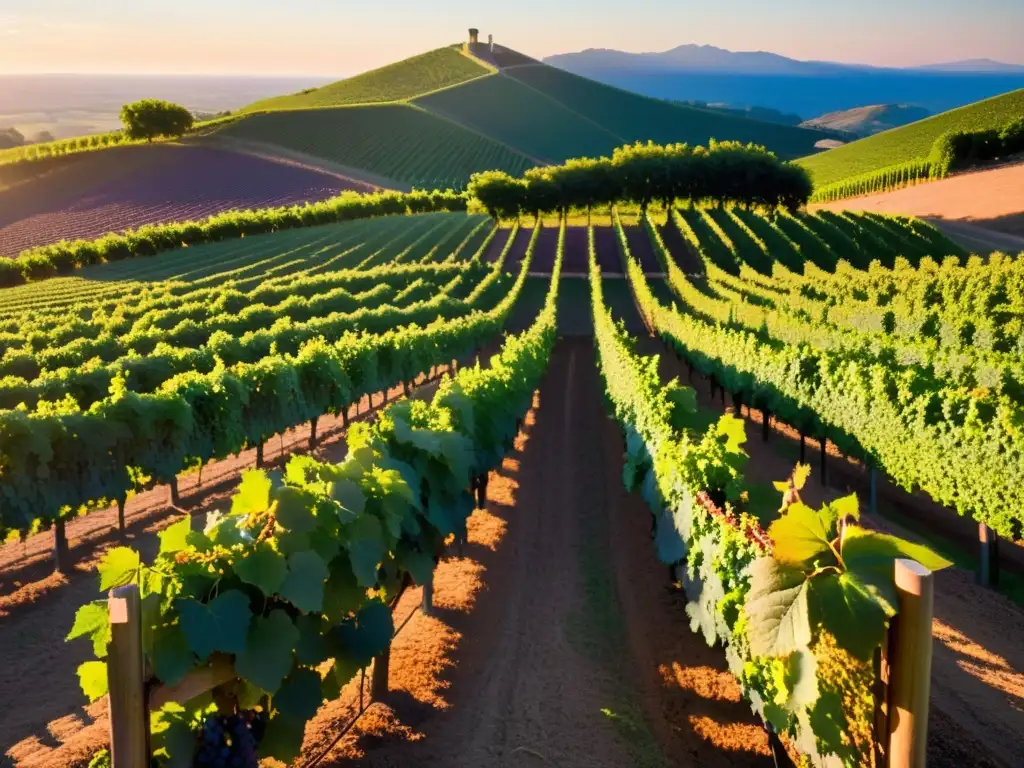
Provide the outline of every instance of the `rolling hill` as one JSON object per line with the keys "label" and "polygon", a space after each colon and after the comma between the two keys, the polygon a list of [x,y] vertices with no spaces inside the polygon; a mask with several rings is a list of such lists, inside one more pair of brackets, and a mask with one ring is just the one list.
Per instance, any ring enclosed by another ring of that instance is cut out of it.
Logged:
{"label": "rolling hill", "polygon": [[805,127],[841,131],[861,137],[869,136],[927,118],[931,115],[925,108],[904,104],[887,104],[885,105],[873,105],[830,113],[801,123]]}
{"label": "rolling hill", "polygon": [[812,175],[817,187],[910,161],[926,159],[936,138],[948,130],[977,130],[1000,127],[1024,114],[1024,89],[1016,91],[953,110],[860,140],[799,161]]}

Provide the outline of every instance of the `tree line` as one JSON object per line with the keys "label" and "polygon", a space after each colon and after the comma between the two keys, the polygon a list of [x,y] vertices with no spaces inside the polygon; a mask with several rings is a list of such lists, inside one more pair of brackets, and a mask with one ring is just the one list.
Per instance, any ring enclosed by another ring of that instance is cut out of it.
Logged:
{"label": "tree line", "polygon": [[933,144],[930,158],[932,178],[943,178],[952,172],[1013,155],[1024,151],[1024,118],[1017,118],[1005,124],[1002,128],[982,129],[973,131],[955,130],[948,131],[939,136]]}
{"label": "tree line", "polygon": [[783,162],[762,146],[731,141],[717,142],[712,139],[708,147],[685,144],[658,145],[652,142],[628,145],[615,149],[611,157],[571,159],[561,165],[532,168],[519,179],[499,170],[473,174],[467,191],[493,218],[513,218],[522,214],[535,215],[579,209],[618,203],[634,203],[644,211],[656,200],[669,208],[681,199],[694,203],[738,203],[746,206],[783,207],[794,210],[806,204],[814,187],[807,172],[801,167]]}

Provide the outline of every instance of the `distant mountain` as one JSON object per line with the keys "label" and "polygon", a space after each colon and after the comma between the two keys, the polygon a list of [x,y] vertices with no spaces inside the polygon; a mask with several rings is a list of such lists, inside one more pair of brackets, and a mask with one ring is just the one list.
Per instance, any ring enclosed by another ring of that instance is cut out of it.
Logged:
{"label": "distant mountain", "polygon": [[924,119],[931,115],[927,109],[912,105],[887,104],[867,106],[830,113],[801,123],[803,127],[840,131],[859,137],[868,136]]}
{"label": "distant mountain", "polygon": [[1024,73],[1024,65],[1004,63],[985,58],[971,59],[953,62],[920,66],[913,69],[924,71],[943,72],[964,72],[979,73],[983,72],[996,73]]}
{"label": "distant mountain", "polygon": [[914,104],[934,114],[1024,87],[1024,66],[982,59],[937,64],[912,68],[891,68],[817,61],[803,61],[764,51],[735,52],[713,46],[689,44],[661,52],[631,53],[607,49],[592,49],[547,57],[546,63],[579,75],[650,96],[674,101],[722,104],[738,110],[761,107],[799,115],[804,119],[868,105]]}

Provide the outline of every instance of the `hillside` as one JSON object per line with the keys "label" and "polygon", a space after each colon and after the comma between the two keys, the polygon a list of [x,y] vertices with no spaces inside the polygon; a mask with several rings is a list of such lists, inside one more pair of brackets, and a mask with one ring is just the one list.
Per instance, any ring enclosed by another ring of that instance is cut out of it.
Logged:
{"label": "hillside", "polygon": [[488,70],[468,56],[463,55],[457,47],[444,47],[334,83],[294,94],[257,101],[245,108],[245,112],[326,107],[403,101],[429,92],[461,83],[486,74]]}
{"label": "hillside", "polygon": [[977,130],[1001,127],[1010,121],[1024,115],[1024,89],[1016,91],[953,110],[840,147],[798,161],[811,172],[816,185],[824,185],[901,163],[927,158],[935,139],[948,130]]}
{"label": "hillside", "polygon": [[840,131],[863,137],[872,135],[930,117],[930,112],[922,107],[905,104],[887,104],[866,106],[830,113],[805,121],[800,125],[809,128]]}
{"label": "hillside", "polygon": [[516,67],[506,71],[509,75],[538,90],[628,141],[685,142],[705,145],[709,139],[751,141],[764,145],[783,157],[790,158],[813,152],[815,142],[830,136],[822,132],[759,121],[671,103],[616,88],[543,64]]}

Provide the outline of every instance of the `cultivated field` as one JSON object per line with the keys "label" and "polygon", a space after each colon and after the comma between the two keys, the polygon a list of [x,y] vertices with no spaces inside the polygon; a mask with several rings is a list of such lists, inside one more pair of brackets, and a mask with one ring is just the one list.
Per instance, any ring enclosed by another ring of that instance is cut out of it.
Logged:
{"label": "cultivated field", "polygon": [[800,160],[800,164],[810,171],[816,185],[821,186],[907,162],[927,159],[935,141],[944,132],[952,130],[976,131],[984,129],[1000,129],[1011,121],[1024,115],[1024,90],[1020,90],[953,110]]}
{"label": "cultivated field", "polygon": [[[1024,250],[1024,164],[1018,164],[968,173],[909,188],[836,202],[820,206],[828,210],[860,210],[884,213],[899,213],[949,222],[962,222],[1020,237],[1016,250]],[[1014,251],[1012,240],[1003,249]]]}
{"label": "cultivated field", "polygon": [[535,163],[523,155],[491,139],[419,109],[404,105],[273,112],[253,115],[225,126],[218,135],[283,147],[392,180],[398,187],[444,188],[464,185],[472,173],[485,169],[499,168],[518,174]]}
{"label": "cultivated field", "polygon": [[142,225],[201,218],[229,210],[277,206],[326,199],[346,189],[369,190],[368,185],[298,166],[205,147],[161,144],[157,146],[125,147],[70,156],[48,164],[49,171],[0,192],[0,255],[13,256],[28,248],[64,240],[92,239]]}

